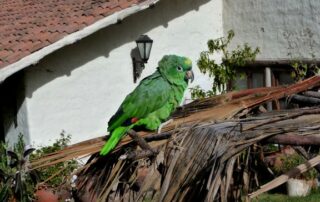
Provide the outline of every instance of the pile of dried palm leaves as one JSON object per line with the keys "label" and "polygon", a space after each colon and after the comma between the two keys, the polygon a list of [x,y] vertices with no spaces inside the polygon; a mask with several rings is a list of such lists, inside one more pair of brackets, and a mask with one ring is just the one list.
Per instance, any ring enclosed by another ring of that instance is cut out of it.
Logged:
{"label": "pile of dried palm leaves", "polygon": [[[87,164],[77,172],[77,196],[83,201],[141,201],[145,200],[160,201],[190,201],[194,199],[198,201],[229,200],[235,201],[240,199],[241,193],[245,195],[254,190],[259,188],[259,172],[264,162],[259,160],[262,154],[257,143],[284,141],[289,140],[281,137],[294,137],[297,141],[289,144],[300,145],[299,138],[303,137],[306,144],[319,144],[320,109],[316,107],[296,110],[282,110],[265,113],[263,105],[267,102],[273,102],[275,106],[279,105],[279,100],[320,86],[320,77],[314,77],[287,87],[253,89],[230,93],[193,102],[180,108],[173,116],[173,121],[163,128],[162,133],[154,135],[147,132],[139,132],[140,137],[148,141],[152,149],[159,152],[154,156],[146,155],[129,136],[123,139],[115,151],[106,157],[100,157],[97,153],[105,142],[104,138],[97,138],[73,145],[61,151],[51,154],[32,163],[33,168],[43,167],[74,158],[92,155]],[[311,167],[319,163],[320,159],[312,159]],[[269,184],[261,188],[266,191],[274,186]],[[254,197],[263,191],[259,190],[250,196]],[[283,183],[285,178],[275,183]],[[251,116],[258,113],[260,116]],[[290,176],[298,173],[294,172]]]}

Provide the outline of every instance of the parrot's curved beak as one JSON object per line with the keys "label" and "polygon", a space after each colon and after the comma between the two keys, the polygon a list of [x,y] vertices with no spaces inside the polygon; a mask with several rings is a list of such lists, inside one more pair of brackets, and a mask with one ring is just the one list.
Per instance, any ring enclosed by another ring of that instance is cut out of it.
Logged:
{"label": "parrot's curved beak", "polygon": [[192,70],[190,70],[186,72],[186,77],[185,75],[186,80],[191,80],[192,83],[194,79],[194,75]]}

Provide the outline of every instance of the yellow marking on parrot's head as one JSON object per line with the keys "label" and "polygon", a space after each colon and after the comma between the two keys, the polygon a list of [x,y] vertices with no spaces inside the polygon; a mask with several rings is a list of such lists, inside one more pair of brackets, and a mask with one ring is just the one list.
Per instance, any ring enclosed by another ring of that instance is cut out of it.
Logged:
{"label": "yellow marking on parrot's head", "polygon": [[188,58],[184,61],[185,65],[190,66],[192,66],[192,61]]}

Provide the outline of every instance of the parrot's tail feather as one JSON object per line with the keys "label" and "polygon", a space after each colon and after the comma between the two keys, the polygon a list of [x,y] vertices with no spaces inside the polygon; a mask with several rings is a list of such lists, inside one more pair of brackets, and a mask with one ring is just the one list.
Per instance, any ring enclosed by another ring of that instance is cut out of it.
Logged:
{"label": "parrot's tail feather", "polygon": [[100,155],[104,156],[108,154],[118,143],[123,136],[129,129],[129,127],[118,127],[111,133],[111,137],[108,139],[106,144],[105,144],[100,152]]}

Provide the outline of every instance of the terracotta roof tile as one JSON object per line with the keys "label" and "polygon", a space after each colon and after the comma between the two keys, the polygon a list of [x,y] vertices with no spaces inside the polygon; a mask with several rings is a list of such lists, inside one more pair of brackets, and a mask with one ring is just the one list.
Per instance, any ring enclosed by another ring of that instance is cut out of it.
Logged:
{"label": "terracotta roof tile", "polygon": [[38,50],[55,42],[69,34],[80,30],[104,17],[131,6],[142,2],[146,0],[63,0],[65,1],[57,0],[23,0],[2,0],[0,10],[0,69],[19,60],[28,55]]}

